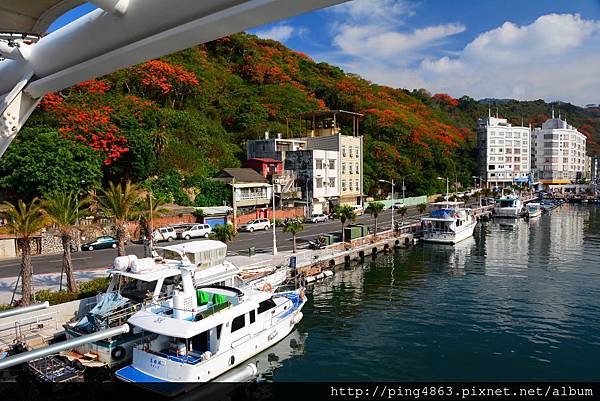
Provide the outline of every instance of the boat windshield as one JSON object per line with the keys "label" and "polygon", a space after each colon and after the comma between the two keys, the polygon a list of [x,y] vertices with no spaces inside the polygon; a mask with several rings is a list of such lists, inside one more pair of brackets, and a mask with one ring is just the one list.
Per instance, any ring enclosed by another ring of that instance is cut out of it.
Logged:
{"label": "boat windshield", "polygon": [[514,207],[516,202],[516,200],[512,199],[502,199],[501,198],[499,207]]}

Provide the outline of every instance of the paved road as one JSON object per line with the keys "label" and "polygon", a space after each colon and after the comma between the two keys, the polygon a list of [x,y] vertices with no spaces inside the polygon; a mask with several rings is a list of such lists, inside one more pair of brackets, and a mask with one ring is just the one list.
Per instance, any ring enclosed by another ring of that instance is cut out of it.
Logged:
{"label": "paved road", "polygon": [[[228,245],[229,251],[244,253],[252,246],[256,248],[257,252],[272,252],[272,230],[249,233],[243,232],[239,233],[233,242]],[[81,271],[111,266],[116,255],[116,250],[112,249],[98,250],[74,253],[72,257],[75,269]],[[297,235],[297,244],[299,248],[306,247],[309,240],[313,240],[319,235],[325,233],[333,233],[339,235],[341,226],[339,220],[331,220],[327,222],[314,224],[306,223],[303,231]],[[36,256],[32,257],[34,274],[42,274],[60,272],[62,260],[60,254]],[[0,278],[15,277],[20,273],[20,259],[12,258],[0,260]],[[292,235],[283,232],[281,227],[277,227],[277,249],[283,251],[292,249]],[[391,228],[391,218],[390,209],[382,213],[378,219],[379,231]],[[137,244],[131,244],[126,247],[127,253],[135,254],[139,257],[143,257],[143,245]],[[357,216],[356,223],[367,223],[373,231],[375,220],[368,215]],[[405,223],[418,221],[418,213],[414,208],[410,208],[405,217]],[[168,244],[184,243],[188,241],[174,241]],[[156,245],[168,245],[165,241]],[[399,215],[394,217],[399,219]]]}

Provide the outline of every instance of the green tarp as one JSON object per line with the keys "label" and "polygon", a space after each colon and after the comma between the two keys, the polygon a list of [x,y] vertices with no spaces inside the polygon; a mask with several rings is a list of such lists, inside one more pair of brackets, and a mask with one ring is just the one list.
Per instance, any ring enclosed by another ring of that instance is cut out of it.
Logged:
{"label": "green tarp", "polygon": [[197,296],[197,302],[199,306],[201,306],[207,304],[210,300],[210,294],[200,290],[197,290],[196,294]]}
{"label": "green tarp", "polygon": [[219,305],[228,302],[228,298],[226,296],[218,294],[214,294],[213,299],[213,301],[212,301],[214,305]]}

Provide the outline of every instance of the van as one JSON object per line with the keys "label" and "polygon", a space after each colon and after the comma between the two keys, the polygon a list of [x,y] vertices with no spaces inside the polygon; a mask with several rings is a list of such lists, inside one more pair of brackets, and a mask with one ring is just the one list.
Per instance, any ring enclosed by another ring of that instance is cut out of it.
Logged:
{"label": "van", "polygon": [[352,208],[355,214],[356,215],[360,215],[364,214],[364,210],[362,205],[353,205]]}

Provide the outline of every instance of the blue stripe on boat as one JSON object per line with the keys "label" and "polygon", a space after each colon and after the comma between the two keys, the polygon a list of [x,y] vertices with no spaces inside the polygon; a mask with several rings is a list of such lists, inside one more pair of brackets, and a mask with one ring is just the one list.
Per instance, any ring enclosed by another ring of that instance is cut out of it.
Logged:
{"label": "blue stripe on boat", "polygon": [[167,381],[158,378],[145,373],[132,366],[128,366],[115,372],[115,375],[120,379],[128,382],[141,383],[158,383],[162,382],[166,383]]}

